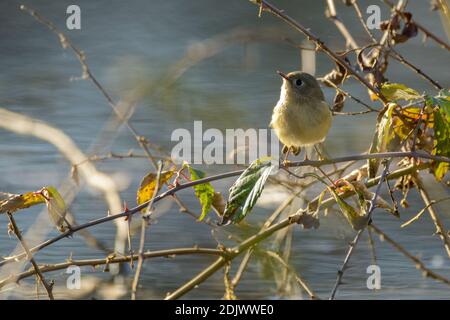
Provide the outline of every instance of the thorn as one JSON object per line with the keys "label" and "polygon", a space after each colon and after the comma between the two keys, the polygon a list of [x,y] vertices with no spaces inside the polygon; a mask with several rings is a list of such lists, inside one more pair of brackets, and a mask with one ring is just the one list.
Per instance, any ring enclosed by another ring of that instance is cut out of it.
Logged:
{"label": "thorn", "polygon": [[131,223],[131,219],[132,215],[129,213],[130,211],[126,202],[125,200],[123,203],[123,212],[127,213],[127,216],[125,217],[125,221],[128,221],[128,219]]}

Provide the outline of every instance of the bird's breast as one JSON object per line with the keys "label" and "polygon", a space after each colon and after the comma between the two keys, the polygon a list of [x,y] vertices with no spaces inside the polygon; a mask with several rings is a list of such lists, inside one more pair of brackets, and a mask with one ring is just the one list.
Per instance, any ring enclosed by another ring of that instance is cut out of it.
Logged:
{"label": "bird's breast", "polygon": [[271,122],[271,126],[275,131],[281,142],[288,146],[295,146],[299,147],[322,142],[325,138],[331,125],[332,116],[327,103],[323,100],[319,100],[302,103],[287,103],[280,99],[273,111]]}

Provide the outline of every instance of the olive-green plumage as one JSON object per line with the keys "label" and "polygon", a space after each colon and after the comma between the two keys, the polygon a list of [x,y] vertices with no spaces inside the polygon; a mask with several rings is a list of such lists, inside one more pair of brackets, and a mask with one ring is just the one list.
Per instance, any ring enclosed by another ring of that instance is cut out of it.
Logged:
{"label": "olive-green plumage", "polygon": [[324,141],[332,123],[332,114],[321,89],[316,79],[311,75],[307,73],[296,71],[286,75],[280,72],[278,72],[283,79],[283,83],[281,90],[280,99],[274,108],[270,125],[275,131],[279,139],[286,147],[291,149],[296,155],[299,152],[301,147],[310,146]]}

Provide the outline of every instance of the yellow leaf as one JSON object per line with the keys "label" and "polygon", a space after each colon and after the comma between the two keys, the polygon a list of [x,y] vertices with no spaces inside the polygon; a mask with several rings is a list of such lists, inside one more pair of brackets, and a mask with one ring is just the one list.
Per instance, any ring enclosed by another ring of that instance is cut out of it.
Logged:
{"label": "yellow leaf", "polygon": [[[158,174],[151,172],[144,177],[141,182],[139,188],[137,192],[137,196],[136,200],[138,205],[140,205],[148,201],[153,197],[157,183],[156,179]],[[170,169],[169,171],[165,171],[161,172],[160,176],[159,185],[159,189],[172,177],[175,171]]]}
{"label": "yellow leaf", "polygon": [[10,212],[14,212],[18,210],[27,208],[35,205],[40,204],[45,202],[45,200],[41,194],[33,192],[29,192],[24,194],[20,194],[0,193],[0,213]]}
{"label": "yellow leaf", "polygon": [[421,118],[423,122],[427,124],[427,126],[431,128],[433,127],[434,117],[432,109],[427,107],[421,117],[420,115],[422,111],[422,107],[406,107],[408,108],[403,108],[401,111],[402,115],[411,120],[417,121],[420,117]]}
{"label": "yellow leaf", "polygon": [[[393,103],[389,103],[387,106],[388,108],[380,121],[377,125],[372,142],[369,153],[379,153],[389,151],[389,145],[391,141],[395,136],[393,128],[393,112],[397,105]],[[379,167],[380,159],[369,159],[368,162],[369,177],[373,178],[376,174]]]}

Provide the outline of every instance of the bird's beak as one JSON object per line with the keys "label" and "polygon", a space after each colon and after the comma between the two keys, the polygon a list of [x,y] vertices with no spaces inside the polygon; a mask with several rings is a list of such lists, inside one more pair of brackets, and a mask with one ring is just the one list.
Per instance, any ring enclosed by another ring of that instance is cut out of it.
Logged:
{"label": "bird's beak", "polygon": [[280,71],[277,71],[278,74],[287,81],[290,82],[290,80],[287,75]]}

